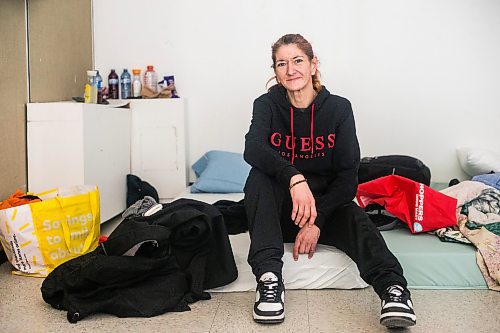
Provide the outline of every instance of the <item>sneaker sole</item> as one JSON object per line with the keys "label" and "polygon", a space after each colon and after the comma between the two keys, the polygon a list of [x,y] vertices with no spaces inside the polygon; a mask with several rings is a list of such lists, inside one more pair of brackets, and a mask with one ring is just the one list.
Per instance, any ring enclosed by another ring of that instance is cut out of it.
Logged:
{"label": "sneaker sole", "polygon": [[283,322],[285,318],[284,313],[280,315],[276,316],[260,316],[253,312],[253,318],[255,322],[265,324],[278,324]]}
{"label": "sneaker sole", "polygon": [[279,324],[284,322],[284,318],[280,319],[255,319],[254,317],[254,321],[261,324]]}
{"label": "sneaker sole", "polygon": [[380,320],[380,324],[381,324],[389,328],[403,328],[413,326],[417,323],[416,322],[409,318],[401,317],[385,317]]}

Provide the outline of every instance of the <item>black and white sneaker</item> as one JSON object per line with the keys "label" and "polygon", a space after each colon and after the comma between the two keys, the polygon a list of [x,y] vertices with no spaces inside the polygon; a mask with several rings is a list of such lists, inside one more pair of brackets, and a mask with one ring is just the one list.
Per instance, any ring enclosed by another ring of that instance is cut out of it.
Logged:
{"label": "black and white sneaker", "polygon": [[266,272],[260,278],[256,290],[256,299],[253,310],[253,317],[256,322],[261,323],[280,323],[284,321],[284,295],[285,289],[282,281],[279,281],[278,277],[273,272]]}
{"label": "black and white sneaker", "polygon": [[392,285],[387,288],[382,296],[382,301],[381,303],[382,307],[380,319],[381,324],[389,328],[402,328],[415,325],[416,323],[416,316],[413,309],[413,305],[411,300],[409,291],[405,288],[399,285]]}

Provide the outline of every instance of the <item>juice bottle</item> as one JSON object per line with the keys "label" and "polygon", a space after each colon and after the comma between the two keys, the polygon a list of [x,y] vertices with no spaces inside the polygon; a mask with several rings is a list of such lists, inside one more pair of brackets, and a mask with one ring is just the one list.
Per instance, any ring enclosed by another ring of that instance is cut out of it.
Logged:
{"label": "juice bottle", "polygon": [[95,78],[96,76],[96,71],[91,70],[87,70],[87,82],[85,86],[84,99],[84,103],[91,104],[96,104],[97,102],[97,86]]}
{"label": "juice bottle", "polygon": [[154,93],[158,92],[157,91],[157,85],[158,81],[157,79],[157,75],[154,69],[154,66],[150,65],[148,65],[146,71],[144,75],[144,87],[148,88],[149,89]]}

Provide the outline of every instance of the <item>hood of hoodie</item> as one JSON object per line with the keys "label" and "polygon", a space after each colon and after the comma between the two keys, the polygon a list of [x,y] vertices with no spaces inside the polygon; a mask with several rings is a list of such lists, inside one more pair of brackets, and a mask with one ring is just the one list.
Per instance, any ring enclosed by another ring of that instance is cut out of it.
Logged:
{"label": "hood of hoodie", "polygon": [[[295,139],[299,133],[301,138],[306,137],[304,130],[310,130],[308,135],[309,141],[307,153],[311,156],[314,156],[315,146],[315,137],[314,133],[315,123],[314,117],[319,113],[323,104],[330,95],[329,91],[323,86],[310,105],[306,108],[295,108],[289,101],[286,89],[280,85],[275,85],[270,89],[269,94],[271,99],[278,107],[284,118],[288,118],[290,122],[290,136]],[[297,142],[291,145],[291,163],[294,164],[296,156],[303,156],[303,154],[299,155],[296,155]],[[302,152],[306,151],[307,147],[306,148],[307,142],[299,147]],[[308,112],[308,116],[304,114]]]}
{"label": "hood of hoodie", "polygon": [[356,139],[352,109],[349,101],[342,97],[333,95],[323,86],[309,107],[301,109],[293,107],[287,97],[286,89],[282,86],[277,85],[272,87],[268,92],[257,99],[254,112],[261,113],[271,121],[267,139],[272,149],[278,152],[281,158],[289,161],[296,169],[307,177],[310,185],[317,182],[318,187],[322,188],[325,184],[335,177],[340,170],[344,168],[344,159],[355,161],[355,155],[359,155],[359,147]]}
{"label": "hood of hoodie", "polygon": [[[288,109],[292,106],[288,99],[286,90],[283,86],[279,85],[275,85],[269,90],[268,94],[273,101],[284,109]],[[312,103],[315,107],[316,112],[320,110],[322,105],[330,95],[330,92],[323,85],[322,88],[318,93]]]}

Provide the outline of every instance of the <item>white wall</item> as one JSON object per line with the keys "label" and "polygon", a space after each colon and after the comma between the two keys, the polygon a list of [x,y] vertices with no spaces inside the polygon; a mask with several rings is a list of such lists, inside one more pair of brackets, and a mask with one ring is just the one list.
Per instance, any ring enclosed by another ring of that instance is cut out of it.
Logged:
{"label": "white wall", "polygon": [[223,0],[200,1],[188,0],[94,0],[94,40],[95,64],[106,76],[111,68],[145,68],[147,64],[153,64],[161,75],[174,74],[179,94],[187,99],[189,159],[190,165],[207,150],[218,149],[242,152],[251,116],[253,99],[265,92],[265,82],[272,76],[270,48],[272,43],[285,33],[301,33],[311,42],[319,58],[323,81],[330,91],[350,99],[354,108],[362,155],[407,154],[420,158],[431,168],[433,181],[447,181],[455,177],[466,179],[457,162],[455,150],[457,146],[469,145],[500,151],[500,1],[494,0],[382,0],[378,1],[334,0],[309,1],[297,0],[261,0],[245,1]]}

